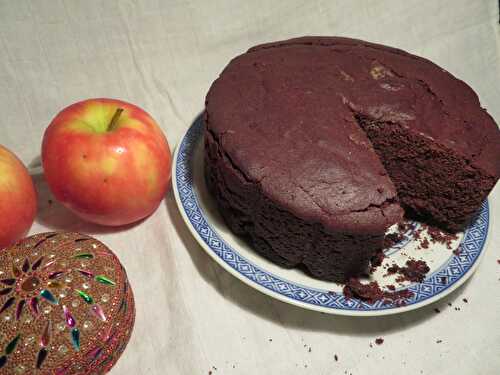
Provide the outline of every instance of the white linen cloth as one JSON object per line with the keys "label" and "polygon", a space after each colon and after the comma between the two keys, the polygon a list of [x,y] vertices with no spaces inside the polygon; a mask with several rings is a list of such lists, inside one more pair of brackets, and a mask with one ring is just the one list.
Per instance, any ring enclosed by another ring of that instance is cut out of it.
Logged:
{"label": "white linen cloth", "polygon": [[[148,0],[124,1],[0,0],[0,141],[28,164],[39,155],[43,131],[58,110],[76,101],[91,97],[116,97],[132,102],[148,110],[164,129],[172,149],[203,107],[208,87],[231,58],[258,43],[305,35],[334,35],[349,36],[390,45],[427,57],[473,86],[491,115],[500,121],[500,30],[497,0],[400,1],[222,1],[178,1]],[[139,225],[117,232],[83,223],[57,204],[48,205],[49,193],[42,179],[37,177],[41,208],[31,233],[56,229],[77,230],[92,234],[115,250],[126,268],[135,293],[137,312],[136,326],[130,344],[111,374],[287,374],[351,374],[355,375],[426,374],[474,374],[495,375],[500,373],[500,256],[500,187],[490,196],[492,221],[486,254],[475,276],[465,286],[436,304],[402,315],[374,318],[336,317],[304,310],[274,300],[241,283],[210,259],[191,237],[178,212],[171,191],[154,215]],[[384,337],[384,344],[370,346],[376,337]]]}

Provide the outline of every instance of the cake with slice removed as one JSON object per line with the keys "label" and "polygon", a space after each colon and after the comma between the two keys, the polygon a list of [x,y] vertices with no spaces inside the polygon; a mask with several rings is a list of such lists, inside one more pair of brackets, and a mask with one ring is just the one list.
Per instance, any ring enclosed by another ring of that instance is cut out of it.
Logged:
{"label": "cake with slice removed", "polygon": [[247,237],[257,251],[278,264],[288,267],[303,267],[313,276],[327,280],[342,281],[365,271],[371,258],[382,246],[386,228],[402,219],[403,209],[408,216],[454,231],[462,230],[472,218],[500,176],[500,133],[496,124],[481,106],[477,97],[470,87],[430,61],[396,49],[353,39],[330,37],[306,37],[257,46],[232,61],[214,83],[207,95],[205,117],[205,169],[207,184],[217,201],[223,216],[232,230]]}

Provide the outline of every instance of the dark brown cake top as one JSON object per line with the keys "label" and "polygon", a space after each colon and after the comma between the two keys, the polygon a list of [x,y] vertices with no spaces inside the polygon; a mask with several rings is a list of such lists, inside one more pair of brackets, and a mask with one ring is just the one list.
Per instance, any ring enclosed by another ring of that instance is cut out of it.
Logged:
{"label": "dark brown cake top", "polygon": [[250,183],[259,183],[264,193],[284,208],[302,218],[321,222],[326,228],[375,233],[398,219],[401,213],[399,206],[394,203],[396,191],[366,136],[358,125],[355,116],[359,115],[380,121],[398,123],[468,158],[473,165],[493,175],[500,175],[500,135],[496,124],[480,106],[477,96],[467,85],[431,62],[400,50],[352,39],[329,37],[308,37],[254,47],[232,61],[213,85],[207,97],[207,127],[217,139],[232,164]]}

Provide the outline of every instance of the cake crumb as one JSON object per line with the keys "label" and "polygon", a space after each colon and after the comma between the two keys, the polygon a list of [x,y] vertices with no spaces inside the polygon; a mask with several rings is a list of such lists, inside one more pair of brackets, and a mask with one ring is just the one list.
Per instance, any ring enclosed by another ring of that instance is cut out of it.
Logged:
{"label": "cake crumb", "polygon": [[430,271],[430,269],[426,262],[422,260],[417,260],[411,259],[406,262],[406,266],[402,267],[396,264],[393,265],[387,269],[387,276],[397,273],[400,275],[395,279],[398,283],[406,281],[415,282],[421,282],[425,279],[425,275]]}
{"label": "cake crumb", "polygon": [[385,275],[391,275],[397,273],[399,269],[399,266],[397,264],[393,263],[388,269],[387,267],[387,274]]}
{"label": "cake crumb", "polygon": [[429,240],[426,238],[424,238],[420,243],[421,248],[424,249],[428,249],[430,244]]}
{"label": "cake crumb", "polygon": [[384,340],[383,338],[377,338],[375,341],[376,344],[379,345],[383,344]]}
{"label": "cake crumb", "polygon": [[453,248],[451,246],[453,240],[459,239],[457,234],[449,233],[445,232],[438,228],[430,226],[426,224],[422,224],[422,226],[426,228],[428,233],[431,238],[432,243],[440,243],[445,245],[449,249]]}
{"label": "cake crumb", "polygon": [[407,222],[403,222],[398,224],[398,229],[400,233],[404,233],[410,229],[411,229],[412,226],[411,223]]}
{"label": "cake crumb", "polygon": [[343,289],[343,294],[346,299],[357,298],[370,304],[372,304],[378,301],[383,301],[384,304],[389,304],[393,303],[397,306],[403,306],[406,304],[405,299],[410,298],[415,294],[411,291],[406,289],[399,291],[384,291],[380,288],[379,284],[375,281],[365,284],[361,283],[358,278],[351,278],[345,285]]}
{"label": "cake crumb", "polygon": [[405,238],[404,234],[401,233],[401,232],[398,232],[394,233],[390,233],[385,236],[384,241],[384,248],[386,249],[391,247],[398,243]]}

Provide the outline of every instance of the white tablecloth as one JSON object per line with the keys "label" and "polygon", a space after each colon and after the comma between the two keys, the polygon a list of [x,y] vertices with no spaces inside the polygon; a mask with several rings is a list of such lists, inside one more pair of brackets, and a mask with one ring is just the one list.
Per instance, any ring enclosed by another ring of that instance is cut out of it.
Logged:
{"label": "white tablecloth", "polygon": [[[231,58],[258,43],[303,35],[337,35],[350,36],[391,45],[425,56],[471,84],[492,116],[500,121],[500,31],[497,1],[491,0],[407,1],[175,1],[153,0],[122,1],[0,0],[0,143],[11,149],[27,164],[39,155],[42,134],[52,117],[67,104],[89,97],[115,97],[130,101],[146,109],[158,120],[173,147],[203,107],[204,97],[212,81]],[[127,270],[136,296],[137,318],[132,340],[112,374],[255,374],[442,374],[500,374],[500,266],[496,260],[500,258],[500,187],[491,195],[492,221],[487,252],[475,276],[464,287],[434,305],[396,316],[369,318],[336,317],[303,310],[268,298],[229,275],[210,259],[187,232],[170,192],[155,214],[138,226],[118,232],[85,224],[56,204],[48,206],[50,195],[42,179],[37,179],[41,208],[31,233],[56,229],[77,230],[93,234],[116,251]],[[384,344],[370,346],[376,337],[384,337]]]}

